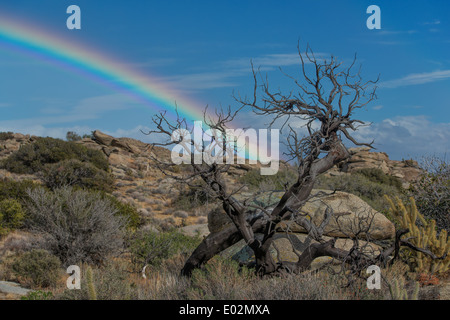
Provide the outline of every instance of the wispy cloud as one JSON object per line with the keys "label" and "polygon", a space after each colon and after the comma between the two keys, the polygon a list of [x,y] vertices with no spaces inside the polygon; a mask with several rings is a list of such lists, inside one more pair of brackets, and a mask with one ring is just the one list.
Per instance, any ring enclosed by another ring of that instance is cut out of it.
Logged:
{"label": "wispy cloud", "polygon": [[[217,88],[234,87],[239,86],[239,77],[248,75],[251,71],[251,65],[262,71],[269,71],[274,70],[279,67],[285,67],[301,64],[298,53],[279,53],[277,54],[268,54],[253,58],[245,57],[231,59],[215,63],[214,67],[204,72],[200,72],[181,74],[163,78],[161,80],[178,91],[183,92],[194,92],[204,90]],[[323,59],[326,55],[323,53],[314,53],[316,59]],[[304,63],[310,63],[307,58]]]}
{"label": "wispy cloud", "polygon": [[161,67],[165,66],[172,65],[178,61],[174,58],[153,58],[145,61],[137,62],[132,62],[124,64],[123,65],[128,67],[137,68],[146,68]]}
{"label": "wispy cloud", "polygon": [[417,33],[417,30],[388,30],[385,29],[378,31],[376,34],[381,36],[390,35],[409,34],[413,34]]}
{"label": "wispy cloud", "polygon": [[441,24],[441,21],[439,19],[435,19],[432,21],[424,22],[423,25],[437,25]]}
{"label": "wispy cloud", "polygon": [[180,91],[184,92],[203,90],[217,88],[232,87],[237,85],[237,82],[232,79],[243,74],[241,70],[228,70],[230,71],[203,72],[177,75],[163,78],[161,80],[171,87],[173,87]]}
{"label": "wispy cloud", "polygon": [[450,78],[450,70],[440,70],[436,71],[423,73],[416,73],[407,75],[401,78],[385,81],[378,84],[379,88],[395,88],[405,86],[415,85],[428,83],[446,79]]}
{"label": "wispy cloud", "polygon": [[121,94],[112,94],[110,95],[106,95],[87,98],[83,99],[71,108],[65,109],[60,109],[44,107],[41,113],[46,115],[44,116],[0,121],[0,128],[9,128],[8,131],[15,131],[15,128],[36,128],[37,131],[41,130],[39,126],[54,125],[59,125],[63,123],[72,123],[82,121],[97,119],[109,112],[129,109],[138,104],[139,103],[127,95]]}
{"label": "wispy cloud", "polygon": [[0,108],[5,108],[13,106],[9,103],[4,102],[0,102]]}

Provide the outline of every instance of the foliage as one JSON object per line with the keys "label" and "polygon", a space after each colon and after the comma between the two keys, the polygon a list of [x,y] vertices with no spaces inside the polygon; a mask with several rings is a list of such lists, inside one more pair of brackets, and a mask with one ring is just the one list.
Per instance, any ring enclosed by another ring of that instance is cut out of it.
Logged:
{"label": "foliage", "polygon": [[426,217],[436,220],[437,226],[450,232],[450,164],[443,159],[435,157],[424,158],[422,165],[424,172],[416,182],[410,186],[409,191],[410,195],[414,197],[419,211]]}
{"label": "foliage", "polygon": [[402,189],[402,183],[399,178],[384,173],[381,169],[375,168],[365,168],[358,170],[354,173],[362,175],[366,177],[371,181],[381,184],[385,185],[392,186],[400,190]]}
{"label": "foliage", "polygon": [[36,290],[37,291],[32,291],[27,294],[26,296],[22,296],[21,299],[22,300],[53,300],[54,296],[52,292],[48,291]]}
{"label": "foliage", "polygon": [[[203,189],[199,188],[191,187],[180,192],[178,196],[174,202],[174,209],[191,210],[203,205],[210,203],[215,201],[215,199],[211,199],[207,192]],[[154,190],[157,191],[158,189]]]}
{"label": "foliage", "polygon": [[[410,231],[404,236],[411,237],[410,241],[414,246],[430,250],[436,257],[443,257],[449,254],[450,248],[450,240],[448,239],[446,230],[441,230],[440,235],[437,236],[435,220],[427,221],[418,210],[415,203],[414,198],[410,197],[410,204],[407,208],[399,198],[395,198],[395,203],[390,198],[386,196],[391,206],[391,211],[399,219],[402,228],[406,228]],[[449,270],[450,262],[450,255],[443,259],[434,259],[423,253],[415,251],[410,251],[411,267],[414,271],[436,273],[444,273]]]}
{"label": "foliage", "polygon": [[64,186],[75,186],[107,191],[111,191],[113,185],[114,179],[112,175],[105,171],[100,169],[92,164],[87,162],[82,162],[76,159],[70,159],[68,160],[64,160],[57,163],[49,164],[45,165],[40,175],[47,187],[54,189]]}
{"label": "foliage", "polygon": [[209,262],[203,270],[197,269],[192,274],[191,283],[191,287],[189,290],[189,299],[225,299],[229,300],[238,298],[241,292],[245,287],[250,286],[255,279],[255,273],[244,267],[245,268],[240,269],[238,263],[232,260],[228,260],[221,258],[217,258]]}
{"label": "foliage", "polygon": [[391,220],[394,218],[389,215],[389,204],[383,196],[387,194],[404,198],[401,190],[391,184],[376,182],[374,178],[370,178],[365,174],[354,173],[338,176],[320,176],[314,187],[320,189],[336,190],[351,193],[361,198],[376,210],[385,214]]}
{"label": "foliage", "polygon": [[66,134],[66,140],[69,141],[73,141],[71,142],[78,141],[79,141],[83,138],[75,132],[72,131],[68,131]]}
{"label": "foliage", "polygon": [[14,199],[5,199],[0,202],[0,234],[2,229],[11,230],[22,227],[25,217],[25,213],[21,203]]}
{"label": "foliage", "polygon": [[281,168],[275,175],[261,175],[260,170],[258,169],[254,169],[249,171],[239,179],[240,182],[249,186],[253,189],[261,189],[261,187],[265,187],[265,189],[270,189],[270,191],[284,191],[287,184],[288,186],[295,182],[295,178],[296,176],[293,168]]}
{"label": "foliage", "polygon": [[47,287],[56,285],[61,269],[61,263],[59,259],[45,250],[39,249],[34,249],[16,258],[12,265],[12,269],[22,282],[38,287]]}
{"label": "foliage", "polygon": [[66,187],[50,192],[41,188],[29,192],[30,200],[28,204],[29,219],[28,223],[31,229],[42,233],[45,239],[44,247],[60,258],[64,266],[84,262],[100,264],[110,255],[116,254],[123,246],[124,227],[126,223],[124,218],[117,215],[117,210],[113,204],[98,193]]}
{"label": "foliage", "polygon": [[183,254],[192,252],[201,241],[199,238],[194,238],[183,234],[178,231],[172,231],[160,233],[151,231],[142,231],[133,236],[133,237],[130,241],[129,249],[132,255],[132,261],[137,268],[141,269],[146,265],[151,265],[156,266],[160,265],[162,261],[176,254]]}
{"label": "foliage", "polygon": [[38,187],[37,184],[30,180],[17,181],[8,179],[0,179],[0,201],[7,199],[13,199],[19,201],[23,206],[29,198],[28,197],[27,190],[32,190]]}
{"label": "foliage", "polygon": [[83,162],[89,162],[101,170],[108,171],[108,162],[105,156],[101,151],[90,149],[82,145],[72,142],[46,137],[48,138],[38,138],[35,142],[21,146],[20,149],[15,152],[3,161],[2,166],[10,172],[25,174],[26,173],[30,174],[41,171],[45,164],[57,163],[64,160],[72,159],[76,159]]}
{"label": "foliage", "polygon": [[131,204],[122,202],[115,197],[111,195],[106,193],[102,193],[103,199],[110,201],[116,210],[117,211],[116,216],[122,217],[126,223],[126,228],[131,231],[134,231],[141,227],[143,223],[142,219],[136,207]]}
{"label": "foliage", "polygon": [[0,141],[4,141],[6,140],[13,139],[14,137],[13,132],[0,132]]}

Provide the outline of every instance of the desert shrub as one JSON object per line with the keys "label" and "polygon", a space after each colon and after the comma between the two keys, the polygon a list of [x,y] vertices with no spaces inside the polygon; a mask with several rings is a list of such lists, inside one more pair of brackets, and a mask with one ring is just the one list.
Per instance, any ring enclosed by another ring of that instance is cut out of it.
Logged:
{"label": "desert shrub", "polygon": [[375,168],[366,168],[358,170],[354,173],[362,175],[366,177],[371,181],[385,185],[392,186],[400,190],[402,189],[402,183],[398,178],[384,173],[381,169]]}
{"label": "desert shrub", "polygon": [[20,202],[14,199],[5,199],[0,202],[0,229],[3,228],[12,230],[18,228],[22,227],[25,217],[25,213],[23,208]]}
{"label": "desert shrub", "polygon": [[31,189],[32,190],[40,186],[39,185],[30,180],[17,181],[8,179],[0,179],[0,201],[7,199],[14,199],[19,201],[23,206],[29,198],[28,197],[27,190]]}
{"label": "desert shrub", "polygon": [[21,299],[22,300],[53,300],[54,296],[52,292],[48,291],[37,290],[35,291],[30,291],[26,296],[22,296]]}
{"label": "desert shrub", "polygon": [[39,249],[35,249],[21,255],[15,259],[11,266],[13,271],[22,282],[37,287],[47,287],[56,285],[56,283],[59,277],[61,269],[61,262],[57,257],[45,250]]}
{"label": "desert shrub", "polygon": [[103,198],[109,200],[117,211],[116,216],[122,217],[125,221],[127,229],[131,231],[137,230],[144,223],[137,209],[134,205],[120,201],[116,197],[106,193],[102,193]]}
{"label": "desert shrub", "polygon": [[82,145],[72,142],[46,137],[48,138],[38,138],[35,142],[21,146],[20,149],[13,153],[2,162],[2,167],[11,172],[26,174],[25,173],[31,174],[42,170],[45,164],[57,163],[64,160],[72,159],[76,159],[83,162],[89,162],[101,170],[108,171],[108,162],[105,156],[101,151],[90,149]]}
{"label": "desert shrub", "polygon": [[125,222],[123,217],[117,216],[117,210],[113,204],[99,193],[67,187],[50,192],[40,188],[29,192],[30,201],[27,206],[29,215],[28,224],[31,229],[43,234],[45,240],[43,246],[55,255],[59,257],[64,265],[76,264],[82,262],[100,264],[110,255],[116,254],[122,248]]}
{"label": "desert shrub", "polygon": [[288,186],[295,182],[295,172],[290,168],[281,168],[276,174],[272,175],[261,175],[260,169],[254,169],[249,171],[239,179],[240,182],[247,185],[251,188],[255,189],[259,189],[263,186],[271,191],[277,190],[282,191],[285,189],[286,183]]}
{"label": "desert shrub", "polygon": [[12,132],[0,132],[0,141],[4,141],[6,140],[13,139],[14,137],[14,136]]}
{"label": "desert shrub", "polygon": [[[213,201],[206,191],[201,188],[196,188],[190,187],[189,189],[181,191],[174,202],[174,209],[186,210],[190,210],[195,208],[206,204]],[[161,192],[164,193],[166,192]]]}
{"label": "desert shrub", "polygon": [[159,266],[163,260],[168,258],[176,254],[187,254],[192,252],[197,247],[201,240],[197,237],[193,238],[176,231],[172,231],[159,233],[152,231],[142,231],[135,235],[130,241],[129,247],[132,257],[132,262],[138,269],[142,269],[146,265]]}
{"label": "desert shrub", "polygon": [[84,264],[80,265],[81,273],[81,290],[66,290],[60,294],[56,295],[56,300],[90,300],[94,299],[101,300],[129,300],[136,299],[137,297],[133,282],[129,278],[130,274],[125,263],[118,261],[111,261],[102,267],[97,267]]}
{"label": "desert shrub", "polygon": [[113,185],[114,179],[112,175],[105,171],[100,169],[92,164],[87,162],[82,162],[75,159],[71,159],[67,160],[64,160],[60,162],[51,164],[46,164],[43,168],[40,177],[49,189],[55,189],[64,186],[75,186],[107,191],[111,191]]}
{"label": "desert shrub", "polygon": [[393,218],[389,216],[389,204],[383,196],[387,194],[391,196],[398,196],[403,199],[405,197],[402,192],[398,188],[388,184],[379,183],[374,181],[362,174],[357,174],[353,173],[353,174],[337,176],[320,176],[315,185],[315,188],[347,192],[356,195],[365,201],[376,210],[385,214],[389,219]]}
{"label": "desert shrub", "polygon": [[78,141],[82,139],[82,137],[75,132],[73,131],[68,131],[66,134],[66,140],[69,141]]}
{"label": "desert shrub", "polygon": [[256,281],[257,279],[253,271],[244,267],[241,269],[238,263],[232,260],[228,260],[223,258],[218,257],[207,263],[203,270],[198,269],[194,270],[192,274],[191,287],[189,288],[188,295],[189,299],[206,299],[210,300],[215,299],[220,299],[231,300],[244,298],[242,293]]}
{"label": "desert shrub", "polygon": [[423,174],[419,177],[418,181],[411,184],[409,190],[409,194],[414,197],[418,209],[426,218],[435,219],[438,229],[444,229],[450,232],[450,164],[445,161],[447,160],[436,157],[428,157],[423,160],[421,166],[424,170]]}

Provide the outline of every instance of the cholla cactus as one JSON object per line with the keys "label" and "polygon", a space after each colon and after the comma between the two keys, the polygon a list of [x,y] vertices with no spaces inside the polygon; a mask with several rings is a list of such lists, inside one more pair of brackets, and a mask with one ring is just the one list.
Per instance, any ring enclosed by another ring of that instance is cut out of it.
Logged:
{"label": "cholla cactus", "polygon": [[407,290],[405,288],[404,278],[399,280],[395,279],[391,285],[389,287],[392,299],[395,300],[418,300],[419,293],[419,289],[420,287],[418,282],[415,282],[413,291],[409,297]]}
{"label": "cholla cactus", "polygon": [[97,295],[93,279],[93,272],[91,267],[89,265],[86,272],[86,274],[87,284],[89,300],[97,300]]}
{"label": "cholla cactus", "polygon": [[[402,228],[408,228],[410,232],[405,235],[410,238],[409,242],[418,248],[422,248],[428,250],[436,256],[441,257],[449,253],[450,246],[450,242],[447,235],[447,231],[443,229],[438,237],[436,231],[436,224],[435,220],[425,220],[423,216],[417,209],[414,198],[410,197],[410,204],[407,208],[400,199],[396,196],[395,203],[387,196],[386,197],[391,207],[391,211],[399,220]],[[446,255],[445,259],[432,259],[430,256],[414,250],[411,254],[415,264],[414,271],[433,273],[443,273],[449,270],[450,262],[450,256]],[[416,220],[420,221],[419,225]]]}

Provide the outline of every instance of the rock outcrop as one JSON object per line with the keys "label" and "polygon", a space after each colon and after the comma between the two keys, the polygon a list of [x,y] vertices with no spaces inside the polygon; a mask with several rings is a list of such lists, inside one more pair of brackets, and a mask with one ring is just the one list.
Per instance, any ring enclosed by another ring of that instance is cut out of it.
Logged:
{"label": "rock outcrop", "polygon": [[421,172],[417,161],[411,160],[404,160],[400,161],[394,160],[390,160],[387,154],[383,152],[372,152],[370,148],[366,147],[361,147],[359,148],[350,148],[349,151],[351,155],[350,158],[334,167],[328,174],[351,173],[363,169],[368,169],[372,168],[379,169],[384,173],[398,178],[405,184],[409,184],[418,178]]}

